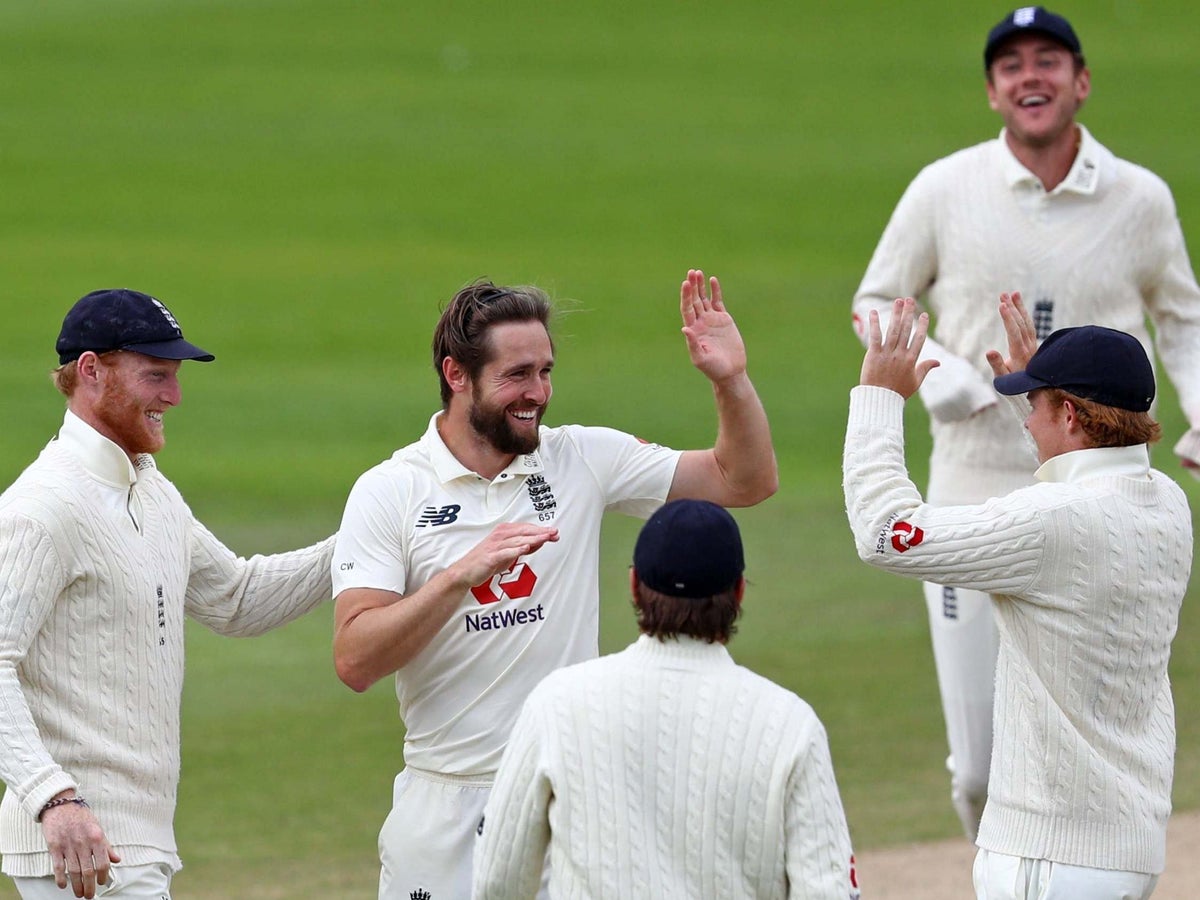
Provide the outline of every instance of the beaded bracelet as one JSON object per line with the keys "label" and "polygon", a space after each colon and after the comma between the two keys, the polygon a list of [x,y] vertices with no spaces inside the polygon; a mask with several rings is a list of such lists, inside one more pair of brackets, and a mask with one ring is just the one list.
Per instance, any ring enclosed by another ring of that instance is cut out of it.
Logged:
{"label": "beaded bracelet", "polygon": [[66,797],[50,800],[43,806],[36,817],[36,821],[40,822],[45,812],[56,807],[68,804],[74,804],[86,807],[90,806],[84,798],[79,796]]}

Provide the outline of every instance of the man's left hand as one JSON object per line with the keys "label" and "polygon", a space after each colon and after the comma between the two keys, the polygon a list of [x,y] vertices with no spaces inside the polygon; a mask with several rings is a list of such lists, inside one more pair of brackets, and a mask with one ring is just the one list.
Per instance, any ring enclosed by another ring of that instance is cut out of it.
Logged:
{"label": "man's left hand", "polygon": [[681,283],[680,306],[683,323],[682,331],[686,339],[692,363],[714,383],[745,373],[747,362],[744,342],[732,317],[725,309],[718,279],[714,277],[706,280],[711,287],[711,297],[707,291],[704,273],[699,270],[689,270],[687,278]]}

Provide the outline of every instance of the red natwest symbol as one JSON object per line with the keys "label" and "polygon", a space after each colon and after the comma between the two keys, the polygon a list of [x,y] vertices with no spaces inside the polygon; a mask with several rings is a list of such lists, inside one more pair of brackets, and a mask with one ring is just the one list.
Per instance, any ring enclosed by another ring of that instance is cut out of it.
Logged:
{"label": "red natwest symbol", "polygon": [[471,592],[480,604],[488,604],[498,602],[506,599],[513,600],[528,598],[532,592],[538,577],[526,563],[518,562],[506,571],[495,575],[487,581],[471,588]]}
{"label": "red natwest symbol", "polygon": [[919,527],[903,521],[899,521],[893,525],[891,542],[895,550],[900,553],[904,553],[909,549],[918,545],[923,541],[924,535],[923,530]]}

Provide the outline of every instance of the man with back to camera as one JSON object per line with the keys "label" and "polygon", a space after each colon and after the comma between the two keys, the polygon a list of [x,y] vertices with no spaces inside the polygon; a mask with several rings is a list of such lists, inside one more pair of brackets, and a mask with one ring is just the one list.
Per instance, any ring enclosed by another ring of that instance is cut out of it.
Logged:
{"label": "man with back to camera", "polygon": [[164,446],[163,415],[182,400],[178,375],[183,360],[212,361],[215,357],[185,340],[175,318],[159,300],[132,290],[103,290],[85,295],[68,311],[56,344],[60,365],[52,376],[68,403],[60,434],[0,497],[0,736],[0,774],[7,786],[0,809],[0,846],[4,868],[25,900],[49,900],[67,895],[145,900],[169,899],[171,877],[181,866],[172,829],[179,772],[179,721],[184,662],[184,615],[223,635],[258,635],[304,614],[331,595],[329,568],[334,538],[290,553],[239,559],[196,520],[178,491],[159,471],[152,456]]}
{"label": "man with back to camera", "polygon": [[1123,332],[1094,325],[1059,329],[1037,347],[1034,325],[1016,296],[1001,295],[1001,316],[1009,337],[1009,359],[992,350],[986,355],[1000,395],[1028,395],[1025,426],[1038,451],[1037,483],[976,505],[927,505],[904,468],[903,408],[937,360],[919,361],[928,321],[911,299],[895,301],[886,334],[875,311],[868,313],[868,350],[851,401],[844,453],[845,504],[860,558],[889,572],[989,593],[999,632],[990,787],[977,838],[974,882],[978,900],[1147,900],[1164,868],[1175,751],[1175,717],[1167,665],[1192,562],[1192,521],[1185,495],[1176,482],[1150,467],[1149,446],[1162,431],[1149,412],[1156,389],[1151,363],[1139,340]]}
{"label": "man with back to camera", "polygon": [[475,857],[475,900],[520,900],[537,896],[548,847],[554,895],[597,898],[615,897],[848,900],[859,897],[850,840],[824,729],[811,707],[795,694],[734,663],[727,649],[745,591],[743,547],[736,521],[725,509],[702,500],[678,500],[665,504],[644,524],[635,546],[630,583],[641,636],[624,651],[564,668],[548,675],[526,700],[511,735],[488,802]]}
{"label": "man with back to camera", "polygon": [[[1146,316],[1154,321],[1158,354],[1177,391],[1190,428],[1174,447],[1184,466],[1195,474],[1200,454],[1200,298],[1169,188],[1152,172],[1112,155],[1075,119],[1092,86],[1078,37],[1067,19],[1039,7],[1021,7],[991,29],[984,50],[987,97],[1005,125],[998,138],[952,154],[921,171],[900,199],[853,300],[855,328],[865,343],[868,311],[876,310],[885,324],[894,297],[921,298],[936,319],[936,340],[927,340],[925,355],[942,363],[923,383],[920,395],[929,413],[933,438],[927,498],[934,504],[976,503],[1029,484],[1036,464],[1026,449],[1017,422],[998,405],[983,355],[1004,338],[992,313],[993,297],[1014,289],[1025,296],[1041,339],[1058,328],[1094,323],[1131,333],[1151,352]],[[987,794],[996,633],[985,594],[929,582],[924,587],[949,745],[953,803],[968,836],[973,839]]]}
{"label": "man with back to camera", "polygon": [[723,303],[718,280],[693,269],[680,287],[683,330],[692,362],[711,381],[719,417],[714,449],[679,452],[607,428],[540,425],[550,398],[554,348],[549,329],[552,308],[548,297],[537,288],[476,283],[458,292],[444,310],[434,331],[433,362],[440,379],[443,408],[432,417],[424,436],[360,477],[348,500],[334,556],[335,665],[342,680],[358,691],[393,673],[405,731],[404,768],[395,780],[393,808],[380,833],[380,900],[429,894],[436,900],[469,897],[475,832],[509,731],[527,694],[551,670],[598,655],[598,560],[601,518],[606,509],[644,517],[668,499],[693,496],[731,506],[752,505],[775,492],[777,468],[765,413],[747,373],[744,342]]}

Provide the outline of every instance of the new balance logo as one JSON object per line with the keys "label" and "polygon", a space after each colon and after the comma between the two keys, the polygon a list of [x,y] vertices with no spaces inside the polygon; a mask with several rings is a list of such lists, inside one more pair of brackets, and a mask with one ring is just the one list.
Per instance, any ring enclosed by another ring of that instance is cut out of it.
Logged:
{"label": "new balance logo", "polygon": [[455,504],[451,504],[440,507],[429,506],[424,509],[416,527],[421,528],[429,526],[435,527],[452,523],[456,521],[462,506]]}
{"label": "new balance logo", "polygon": [[1036,15],[1037,7],[1023,7],[1016,10],[1013,14],[1013,23],[1018,26],[1025,27],[1030,25],[1034,22]]}

